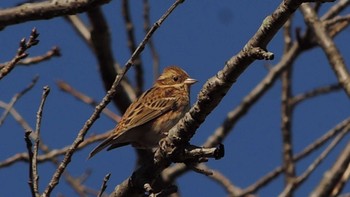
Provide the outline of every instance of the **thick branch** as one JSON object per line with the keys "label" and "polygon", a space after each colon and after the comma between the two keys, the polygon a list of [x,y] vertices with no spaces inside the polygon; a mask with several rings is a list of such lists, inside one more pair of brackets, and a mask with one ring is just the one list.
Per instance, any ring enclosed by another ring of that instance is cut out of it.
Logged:
{"label": "thick branch", "polygon": [[0,10],[0,29],[1,29],[7,26],[25,22],[33,20],[38,20],[49,19],[55,17],[74,14],[86,11],[91,8],[95,7],[99,5],[105,4],[110,2],[110,0],[72,0],[58,1],[43,1],[31,3],[26,3],[16,7],[4,9]]}
{"label": "thick branch", "polygon": [[[100,7],[97,7],[87,12],[89,18],[92,25],[91,36],[91,42],[93,46],[94,52],[98,61],[99,65],[100,73],[104,83],[105,89],[108,90],[110,89],[117,74],[121,72],[119,65],[115,67],[115,61],[113,57],[111,42],[111,38],[108,25],[103,13]],[[113,100],[116,105],[123,114],[127,108],[136,97],[136,95],[133,89],[127,81],[126,79],[122,79],[120,86],[116,87],[118,97]]]}

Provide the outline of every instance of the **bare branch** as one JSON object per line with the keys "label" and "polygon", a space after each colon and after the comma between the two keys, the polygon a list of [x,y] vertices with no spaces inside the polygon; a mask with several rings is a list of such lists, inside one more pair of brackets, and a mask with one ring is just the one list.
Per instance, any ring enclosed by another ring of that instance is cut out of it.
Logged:
{"label": "bare branch", "polygon": [[1,101],[0,102],[0,107],[6,109],[4,110],[9,109],[10,109],[10,113],[23,129],[24,131],[28,131],[28,130],[32,131],[33,130],[29,125],[17,111],[16,111],[14,107],[10,107],[9,104],[5,103]]}
{"label": "bare branch", "polygon": [[319,19],[314,11],[307,3],[306,3],[301,5],[301,10],[304,16],[304,18],[309,27],[313,30],[318,43],[320,45],[328,59],[329,62],[337,77],[339,82],[342,86],[347,95],[350,97],[350,75],[347,69],[339,50],[338,50],[331,37],[327,32],[325,27]]}
{"label": "bare branch", "polygon": [[[343,174],[343,175],[337,184],[333,189],[331,193],[331,196],[340,196],[340,194],[343,189],[345,185],[348,181],[350,176],[350,165],[349,165],[346,170]],[[345,194],[344,197],[346,196]]]}
{"label": "bare branch", "polygon": [[[153,42],[151,38],[148,45],[151,51],[152,58],[153,62],[153,70],[154,80],[156,80],[158,78],[159,74],[159,56],[156,50]],[[144,30],[146,34],[149,30],[151,25],[150,24],[150,9],[148,0],[143,0],[143,8],[144,26]]]}
{"label": "bare branch", "polygon": [[331,93],[332,92],[341,90],[342,86],[338,83],[337,84],[333,84],[326,86],[320,87],[305,93],[300,94],[293,97],[290,101],[291,105],[296,105],[305,100],[319,96],[323,94]]}
{"label": "bare branch", "polygon": [[278,64],[274,66],[261,82],[246,96],[245,96],[241,102],[233,111],[229,112],[226,118],[220,127],[216,129],[213,135],[209,137],[207,141],[202,146],[209,147],[215,146],[223,142],[223,141],[241,117],[243,117],[249,110],[265,93],[271,87],[281,74],[287,67],[293,63],[301,51],[300,46],[298,42],[294,42],[294,43],[288,53],[284,55]]}
{"label": "bare branch", "polygon": [[[57,157],[58,156],[63,155],[68,151],[70,147],[68,146],[67,146],[60,149],[54,149],[49,151],[45,151],[45,154],[40,155],[36,158],[38,163],[42,163],[48,161]],[[28,162],[29,158],[27,153],[18,153],[0,162],[0,168],[3,168],[12,165],[17,162],[22,161]],[[91,144],[96,142],[101,141],[107,137],[110,133],[112,131],[108,131],[108,132],[102,134],[90,136],[90,137],[85,139],[84,142],[81,143],[77,149],[78,150],[80,150],[85,147]]]}
{"label": "bare branch", "polygon": [[[29,165],[29,179],[28,183],[30,187],[31,192],[33,197],[35,197],[39,196],[39,194],[37,190],[35,190],[34,184],[33,169],[32,162],[30,162]],[[32,147],[33,145],[29,137],[32,131],[26,131],[25,134],[25,140],[28,153],[29,157],[29,160],[32,161],[33,155]]]}
{"label": "bare branch", "polygon": [[27,65],[36,64],[46,60],[50,60],[53,57],[57,57],[61,56],[60,49],[58,47],[54,46],[53,48],[49,50],[46,54],[40,56],[32,57],[28,57],[24,59],[19,62],[18,61],[18,65]]}
{"label": "bare branch", "polygon": [[100,197],[102,196],[104,192],[107,187],[107,183],[111,175],[109,172],[105,177],[104,176],[103,182],[101,186],[101,188],[97,196]]}
{"label": "bare branch", "polygon": [[[299,55],[303,50],[310,49],[316,45],[312,44],[308,44],[307,48],[302,48],[306,45],[303,43],[310,41],[309,35],[304,36],[299,38],[299,40],[294,42],[290,48],[290,49],[286,54],[282,56],[282,58],[278,64],[274,66],[261,82],[249,93],[235,109],[229,112],[221,127],[217,128],[214,134],[208,138],[207,142],[203,145],[206,147],[210,147],[215,146],[222,142],[232,129],[241,117],[243,117],[249,110],[264,94],[274,83],[278,78],[283,71],[296,60]],[[338,34],[334,34],[331,36],[335,36]],[[344,27],[340,30],[344,30],[345,26]],[[294,99],[291,100],[294,101]]]}
{"label": "bare branch", "polygon": [[110,2],[110,0],[67,0],[65,1],[42,1],[31,3],[26,3],[16,7],[4,9],[0,10],[0,27],[1,29],[7,26],[25,22],[33,20],[38,20],[49,19],[55,17],[80,13],[90,9],[99,5],[105,4]]}
{"label": "bare branch", "polygon": [[[339,182],[340,182],[350,163],[350,143],[347,143],[346,147],[343,150],[336,161],[333,165],[332,168],[325,172],[323,179],[320,182],[316,187],[314,191],[312,192],[310,196],[314,197],[319,196],[333,196],[331,195],[333,191],[336,187],[337,187]],[[350,129],[350,125],[349,123],[345,129],[344,127],[344,130],[348,130]]]}
{"label": "bare branch", "polygon": [[[125,72],[121,70],[120,65],[115,62],[113,55],[111,44],[111,38],[108,25],[101,8],[97,7],[92,9],[87,12],[92,28],[90,32],[91,34],[91,42],[97,59],[99,63],[100,72],[106,91],[110,89],[117,74]],[[116,87],[116,93],[119,97],[112,100],[123,114],[127,108],[131,104],[131,100],[132,101],[136,99],[136,94],[127,79],[123,77],[120,83],[121,85]]]}
{"label": "bare branch", "polygon": [[37,194],[39,194],[38,183],[39,177],[37,169],[37,158],[40,140],[40,132],[42,116],[43,108],[47,97],[50,91],[50,89],[47,85],[43,88],[43,92],[41,102],[37,113],[36,130],[35,129],[36,136],[34,145],[33,150],[33,157],[31,162],[32,164],[33,184],[33,188],[36,195],[36,196],[40,196]]}
{"label": "bare branch", "polygon": [[6,65],[1,68],[0,69],[0,80],[10,72],[18,62],[28,56],[27,52],[26,54],[26,50],[27,50],[33,46],[38,44],[40,42],[37,39],[39,35],[36,30],[35,27],[32,31],[30,36],[27,42],[26,43],[26,39],[24,37],[20,42],[20,46],[17,51],[16,55],[10,62],[6,63]]}
{"label": "bare branch", "polygon": [[[79,100],[94,107],[99,103],[88,96],[78,91],[72,87],[67,83],[61,80],[57,80],[59,81],[56,81],[57,86],[63,91],[66,92]],[[103,113],[108,117],[114,121],[120,122],[121,117],[117,115],[113,112],[107,108],[104,108],[102,112]]]}
{"label": "bare branch", "polygon": [[[234,185],[226,176],[219,171],[217,170],[209,169],[209,167],[204,164],[199,164],[199,167],[208,171],[211,171],[212,173],[213,174],[207,177],[213,180],[223,187],[225,189],[229,196],[238,196],[238,194],[242,192],[242,190]],[[253,197],[253,195],[249,196],[252,197]]]}
{"label": "bare branch", "polygon": [[14,96],[11,100],[7,107],[6,107],[4,112],[0,118],[0,125],[2,125],[5,119],[16,102],[26,93],[32,89],[38,80],[40,78],[37,76],[35,77],[34,77],[31,83],[24,89],[18,93],[14,95]]}
{"label": "bare branch", "polygon": [[[292,65],[288,65],[287,69],[282,73],[281,78],[282,82],[281,109],[281,122],[282,144],[283,142],[282,148],[282,152],[283,164],[285,171],[285,184],[287,185],[294,181],[295,175],[295,164],[293,158],[292,130],[292,122],[293,106],[289,104],[292,96],[292,85],[291,81],[292,73]],[[288,53],[290,49],[292,44],[291,37],[291,18],[284,24],[284,41],[285,45],[284,54]]]}
{"label": "bare branch", "polygon": [[330,19],[336,16],[337,15],[343,10],[350,4],[350,1],[348,0],[339,0],[338,3],[331,7],[321,18],[322,21]]}
{"label": "bare branch", "polygon": [[293,193],[292,192],[296,187],[304,182],[316,168],[325,158],[330,153],[332,149],[334,149],[336,145],[340,142],[340,140],[344,138],[345,134],[347,134],[350,129],[350,124],[349,124],[343,128],[343,129],[333,140],[319,156],[311,163],[308,167],[294,182],[290,182],[285,188],[284,191],[278,196],[283,197],[289,196]]}
{"label": "bare branch", "polygon": [[[302,151],[294,156],[294,158],[295,162],[296,162],[304,158],[319,148],[327,142],[333,137],[337,135],[344,130],[345,127],[350,124],[350,117],[343,121],[338,124],[333,128],[327,132],[322,136],[316,140]],[[244,196],[247,194],[253,193],[255,192],[269,183],[274,179],[280,175],[284,170],[282,166],[279,166],[260,179],[250,186],[245,189],[240,195],[240,196]]]}
{"label": "bare branch", "polygon": [[91,48],[92,48],[91,37],[90,31],[86,25],[80,18],[78,15],[67,15],[69,16],[65,16],[65,18],[74,28],[77,32],[89,46]]}
{"label": "bare branch", "polygon": [[[130,16],[129,4],[129,0],[122,0],[122,14],[124,19],[126,32],[127,35],[128,45],[131,55],[135,50],[136,48],[136,44],[134,32],[134,26]],[[134,65],[135,71],[136,77],[135,75],[136,83],[136,95],[140,95],[142,93],[143,89],[144,80],[143,77],[143,67],[141,58],[138,55],[135,60]]]}

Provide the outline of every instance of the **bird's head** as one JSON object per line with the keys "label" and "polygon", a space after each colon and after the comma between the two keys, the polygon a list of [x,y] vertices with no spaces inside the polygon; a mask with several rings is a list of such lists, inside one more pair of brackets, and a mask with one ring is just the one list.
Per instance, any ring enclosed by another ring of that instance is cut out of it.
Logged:
{"label": "bird's head", "polygon": [[168,66],[170,67],[166,67],[163,72],[157,80],[156,83],[156,85],[160,86],[177,85],[187,85],[189,86],[197,82],[197,80],[190,78],[188,74],[183,70],[180,68],[176,66]]}

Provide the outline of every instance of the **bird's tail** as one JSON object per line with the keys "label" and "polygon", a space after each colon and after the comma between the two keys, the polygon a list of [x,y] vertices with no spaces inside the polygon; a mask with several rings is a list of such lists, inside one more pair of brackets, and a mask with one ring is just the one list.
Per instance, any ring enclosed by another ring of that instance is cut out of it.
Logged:
{"label": "bird's tail", "polygon": [[88,159],[89,159],[102,150],[113,143],[114,139],[114,138],[115,137],[111,136],[109,137],[102,142],[90,152]]}

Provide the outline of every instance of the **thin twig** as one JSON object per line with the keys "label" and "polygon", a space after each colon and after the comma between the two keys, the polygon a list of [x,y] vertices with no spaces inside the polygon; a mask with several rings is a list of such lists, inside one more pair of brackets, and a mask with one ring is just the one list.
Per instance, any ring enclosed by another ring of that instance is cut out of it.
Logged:
{"label": "thin twig", "polygon": [[32,30],[29,38],[27,42],[25,38],[22,38],[20,42],[20,47],[19,47],[15,56],[11,61],[5,64],[0,70],[0,80],[4,77],[11,72],[11,71],[19,61],[27,57],[28,55],[28,53],[26,53],[27,50],[33,46],[37,45],[39,42],[38,38],[39,34],[38,35],[36,28],[32,29]]}
{"label": "thin twig", "polygon": [[103,182],[101,186],[100,190],[97,196],[100,197],[102,196],[104,192],[107,187],[107,183],[111,175],[109,172],[105,177],[104,176]]}
{"label": "thin twig", "polygon": [[313,98],[317,96],[319,96],[323,94],[331,93],[332,92],[341,90],[342,86],[338,83],[334,84],[333,84],[326,86],[320,87],[310,91],[294,96],[290,101],[291,105],[296,105],[303,101],[307,100],[308,99]]}
{"label": "thin twig", "polygon": [[[16,121],[23,129],[25,131],[29,130],[31,131],[33,130],[30,126],[17,111],[13,106],[10,110],[10,113]],[[10,108],[8,104],[4,102],[0,101],[0,108],[2,108],[6,110],[6,109]]]}
{"label": "thin twig", "polygon": [[[279,196],[280,197],[284,197],[289,196],[291,195],[293,190],[305,181],[316,168],[329,154],[342,139],[344,138],[345,134],[347,134],[350,129],[350,124],[346,125],[343,129],[333,140],[320,155],[316,158],[300,176],[295,179],[295,181],[290,183],[289,184]],[[320,195],[323,196],[325,195]]]}
{"label": "thin twig", "polygon": [[43,108],[46,101],[46,99],[50,91],[50,89],[47,85],[43,88],[43,92],[41,101],[37,114],[36,128],[35,130],[36,136],[34,145],[33,150],[33,157],[31,163],[32,163],[33,183],[33,187],[36,194],[40,194],[39,193],[38,183],[39,177],[37,169],[37,159],[39,146],[40,140],[40,132]]}
{"label": "thin twig", "polygon": [[[296,162],[304,158],[319,148],[327,142],[333,137],[339,134],[346,126],[350,124],[350,117],[337,124],[334,128],[333,128],[324,134],[324,135],[317,139],[311,144],[305,148],[299,153],[297,153],[294,157],[295,162]],[[280,175],[284,170],[282,166],[279,166],[257,181],[253,184],[246,188],[239,196],[243,196],[247,194],[254,193]]]}
{"label": "thin twig", "polygon": [[82,37],[85,42],[92,48],[91,37],[90,31],[85,23],[80,19],[79,15],[69,15],[64,17],[73,27],[76,32],[77,32],[80,37]]}
{"label": "thin twig", "polygon": [[[46,60],[50,60],[53,57],[57,57],[61,56],[60,50],[57,46],[54,47],[44,54],[39,56],[32,57],[28,57],[24,59],[19,61],[16,65],[19,66],[28,66],[30,65],[39,63]],[[0,64],[0,70],[4,67],[11,62],[8,62]]]}
{"label": "thin twig", "polygon": [[5,119],[13,107],[16,102],[26,93],[32,89],[38,80],[39,78],[39,76],[37,76],[33,78],[31,83],[24,89],[18,93],[14,95],[7,107],[0,118],[0,125],[2,125]]}
{"label": "thin twig", "polygon": [[[154,80],[156,80],[159,76],[159,56],[155,48],[154,42],[151,38],[148,45],[151,51],[152,58],[153,62],[153,72]],[[149,1],[147,0],[143,0],[143,7],[144,27],[144,31],[147,33],[149,31],[150,27],[150,10]]]}
{"label": "thin twig", "polygon": [[[59,160],[55,157],[65,154],[69,148],[69,146],[65,147],[61,149],[57,149],[51,150],[41,141],[39,145],[40,149],[46,154],[39,155],[37,158],[37,163],[42,163],[47,161],[51,161],[57,168],[59,164]],[[67,170],[64,175],[66,181],[80,196],[86,193],[90,193],[95,196],[99,193],[95,191],[88,188],[83,185],[81,185],[81,181],[71,176]],[[18,153],[12,156],[0,163],[0,169],[14,164],[21,161],[29,162],[31,166],[31,159],[29,159],[28,153],[24,152],[25,153]],[[31,131],[33,130],[20,114],[13,107],[10,111],[11,114],[20,125],[26,131]],[[103,134],[92,136],[86,139],[77,149],[81,149],[86,146],[94,142],[104,140],[109,134],[108,132]],[[8,104],[4,103],[0,100],[0,108],[8,108]],[[35,140],[36,135],[33,131],[29,137]]]}
{"label": "thin twig", "polygon": [[[39,192],[38,194],[36,190],[35,191],[33,176],[33,169],[32,162],[29,162],[29,179],[28,183],[33,197],[35,197],[39,196]],[[25,138],[26,146],[28,154],[29,160],[32,161],[33,159],[33,154],[32,147],[33,145],[31,141],[30,137],[29,137],[32,131],[27,130],[25,133]]]}
{"label": "thin twig", "polygon": [[321,18],[322,21],[330,19],[336,16],[337,15],[343,10],[350,4],[350,0],[339,0],[337,4],[333,5]]}
{"label": "thin twig", "polygon": [[[131,19],[129,7],[129,1],[127,0],[122,0],[122,13],[125,24],[125,27],[127,36],[127,40],[128,46],[130,53],[133,53],[135,51],[136,47],[135,35],[134,30],[134,25]],[[136,87],[136,95],[140,95],[141,94],[143,90],[144,82],[143,76],[144,76],[142,61],[140,57],[138,56],[135,60],[134,62]]]}
{"label": "thin twig", "polygon": [[[70,94],[71,95],[81,101],[94,107],[99,104],[98,103],[98,102],[94,100],[90,97],[75,89],[66,82],[65,82],[61,80],[57,80],[56,83],[59,88],[63,91]],[[120,122],[121,117],[117,115],[106,107],[106,108],[103,109],[102,113],[103,113],[108,117],[114,121]]]}
{"label": "thin twig", "polygon": [[213,180],[223,187],[225,189],[229,196],[238,196],[236,195],[242,192],[242,190],[241,189],[237,187],[223,174],[219,171],[218,170],[210,169],[207,165],[203,164],[199,164],[199,167],[202,169],[206,169],[204,170],[209,171],[213,173],[209,176],[206,176],[209,178]]}
{"label": "thin twig", "polygon": [[300,7],[305,20],[307,24],[313,31],[318,43],[323,50],[330,64],[336,75],[339,82],[342,86],[346,94],[350,97],[350,74],[344,62],[344,58],[341,56],[340,52],[337,47],[333,41],[331,36],[328,33],[325,27],[322,23],[317,16],[315,12],[308,3],[303,3]]}
{"label": "thin twig", "polygon": [[[292,75],[292,64],[288,65],[286,70],[282,73],[281,78],[282,82],[281,101],[281,122],[282,144],[282,152],[283,164],[285,171],[285,183],[286,185],[294,181],[295,175],[295,164],[293,160],[293,155],[292,132],[292,122],[293,106],[289,104],[292,96],[292,85],[291,81]],[[284,41],[285,45],[284,54],[288,53],[292,45],[291,26],[291,18],[284,24]]]}
{"label": "thin twig", "polygon": [[[46,162],[51,160],[57,157],[58,156],[63,155],[69,150],[70,146],[68,146],[58,149],[54,149],[49,151],[45,151],[44,150],[45,154],[42,154],[37,157],[37,162],[40,163]],[[28,162],[29,158],[27,153],[23,152],[24,153],[18,153],[8,158],[1,162],[0,163],[0,168],[3,168],[14,164],[21,161]],[[104,140],[105,139],[110,135],[111,130],[102,134],[96,135],[91,136],[85,139],[83,143],[82,142],[76,150],[80,150],[85,147],[93,143]]]}
{"label": "thin twig", "polygon": [[49,50],[46,54],[34,57],[28,57],[18,62],[18,65],[27,65],[36,64],[43,61],[49,60],[53,57],[60,57],[61,55],[60,49],[56,46],[53,47],[53,48]]}

